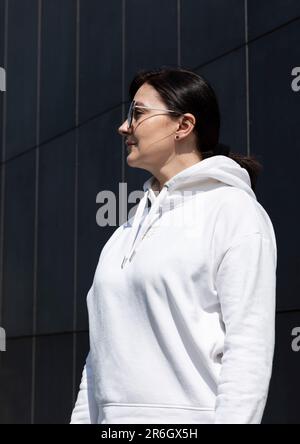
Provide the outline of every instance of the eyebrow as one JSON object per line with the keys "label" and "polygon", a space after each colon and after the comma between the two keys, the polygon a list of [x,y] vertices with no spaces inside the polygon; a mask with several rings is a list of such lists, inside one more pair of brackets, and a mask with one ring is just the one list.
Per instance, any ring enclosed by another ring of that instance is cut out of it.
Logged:
{"label": "eyebrow", "polygon": [[144,103],[140,101],[136,101],[135,104],[137,105],[146,106],[145,103]]}

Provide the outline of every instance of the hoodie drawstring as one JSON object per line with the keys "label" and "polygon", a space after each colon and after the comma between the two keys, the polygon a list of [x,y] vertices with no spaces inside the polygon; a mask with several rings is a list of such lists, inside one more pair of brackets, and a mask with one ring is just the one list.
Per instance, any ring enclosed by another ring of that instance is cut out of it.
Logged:
{"label": "hoodie drawstring", "polygon": [[159,215],[159,211],[157,214],[157,209],[159,205],[164,199],[167,193],[168,189],[168,185],[164,185],[151,208],[142,225],[140,224],[142,219],[143,214],[147,204],[147,200],[149,195],[149,188],[144,195],[140,202],[134,218],[129,239],[129,246],[127,251],[122,261],[121,268],[123,268],[128,260],[131,261],[136,251],[138,245],[143,237],[153,224]]}

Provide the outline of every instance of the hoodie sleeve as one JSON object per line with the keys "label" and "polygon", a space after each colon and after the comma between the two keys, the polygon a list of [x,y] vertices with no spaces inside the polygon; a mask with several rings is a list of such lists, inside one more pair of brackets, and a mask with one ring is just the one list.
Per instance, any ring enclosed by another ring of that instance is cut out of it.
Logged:
{"label": "hoodie sleeve", "polygon": [[90,356],[90,352],[87,357],[85,365],[82,373],[82,377],[78,395],[76,403],[71,416],[71,420],[70,424],[96,424],[98,417],[98,409],[94,395],[94,378],[91,363]]}
{"label": "hoodie sleeve", "polygon": [[223,424],[229,423],[256,424],[261,422],[267,398],[272,369],[275,340],[276,270],[277,255],[276,246],[271,240],[260,233],[255,233],[242,236],[225,252],[217,271],[216,285],[225,327],[225,336],[224,349],[217,393],[215,423]]}

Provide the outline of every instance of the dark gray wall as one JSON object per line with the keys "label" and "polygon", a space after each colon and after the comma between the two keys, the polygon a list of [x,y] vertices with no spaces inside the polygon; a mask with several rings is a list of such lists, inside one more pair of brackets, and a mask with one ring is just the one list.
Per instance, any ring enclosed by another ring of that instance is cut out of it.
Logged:
{"label": "dark gray wall", "polygon": [[118,194],[118,182],[128,182],[128,191],[139,189],[150,173],[129,168],[126,163],[126,150],[116,130],[125,117],[128,105],[127,86],[138,69],[167,65],[188,67],[205,76],[215,88],[219,97],[222,114],[221,142],[231,145],[234,151],[257,154],[265,167],[258,184],[257,196],[273,221],[278,243],[277,322],[275,361],[268,402],[263,421],[267,423],[300,423],[300,415],[297,407],[300,391],[297,377],[300,373],[300,353],[292,350],[292,328],[300,326],[299,279],[299,244],[297,196],[299,187],[299,150],[296,142],[299,125],[300,92],[291,90],[291,70],[300,64],[300,1],[295,0],[114,0],[107,2],[95,0],[0,0],[0,64],[7,72],[7,92],[0,92],[0,134],[1,152],[0,189],[0,324],[7,332],[7,352],[0,352],[0,423],[65,423],[69,421],[88,347],[88,331],[86,298],[102,247],[116,228],[96,225],[96,196],[99,191],[109,189]]}

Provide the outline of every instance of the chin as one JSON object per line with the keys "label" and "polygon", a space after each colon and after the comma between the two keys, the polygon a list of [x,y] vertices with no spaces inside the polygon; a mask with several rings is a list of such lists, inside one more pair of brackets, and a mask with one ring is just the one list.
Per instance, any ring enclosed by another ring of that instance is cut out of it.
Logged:
{"label": "chin", "polygon": [[128,155],[126,159],[127,163],[128,166],[134,168],[139,168],[143,169],[143,166],[136,160],[135,162],[135,159],[130,158],[130,155]]}
{"label": "chin", "polygon": [[132,167],[133,167],[137,166],[135,161],[132,157],[131,159],[131,153],[129,153],[126,158],[127,164]]}

